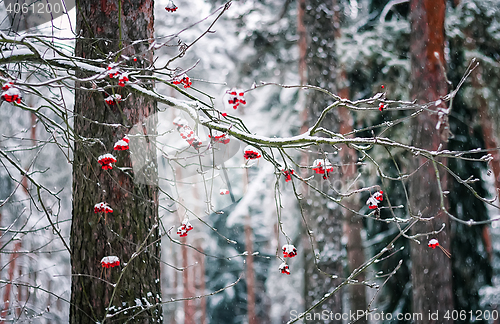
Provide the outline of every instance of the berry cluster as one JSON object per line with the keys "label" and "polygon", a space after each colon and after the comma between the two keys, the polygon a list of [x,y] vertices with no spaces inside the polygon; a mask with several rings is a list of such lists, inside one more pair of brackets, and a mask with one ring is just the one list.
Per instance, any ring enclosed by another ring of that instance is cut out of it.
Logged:
{"label": "berry cluster", "polygon": [[202,146],[202,142],[199,138],[199,137],[195,135],[193,130],[189,127],[187,121],[180,117],[177,117],[173,122],[179,132],[181,137],[188,142],[191,146],[197,150]]}
{"label": "berry cluster", "polygon": [[122,73],[119,78],[119,80],[118,85],[122,87],[126,86],[125,85],[125,82],[129,82],[128,73]]}
{"label": "berry cluster", "polygon": [[192,84],[189,77],[188,78],[187,74],[183,73],[184,74],[175,77],[172,82],[173,84],[178,85],[183,84],[184,89],[185,88],[189,88]]}
{"label": "berry cluster", "polygon": [[114,145],[114,150],[124,151],[129,149],[129,140],[128,136],[124,136],[121,140],[117,141]]}
{"label": "berry cluster", "polygon": [[288,244],[284,245],[283,245],[282,249],[284,257],[286,258],[287,257],[291,258],[296,256],[297,255],[297,251],[294,245]]}
{"label": "berry cluster", "polygon": [[193,229],[193,227],[188,220],[189,219],[184,219],[177,231],[177,234],[181,237],[186,237],[189,231]]}
{"label": "berry cluster", "polygon": [[165,8],[166,11],[169,12],[175,12],[178,8],[174,3],[172,0],[170,0]]}
{"label": "berry cluster", "polygon": [[107,257],[103,257],[101,260],[102,267],[107,268],[111,268],[117,266],[121,265],[120,264],[119,258],[116,256],[105,256]]}
{"label": "berry cluster", "polygon": [[366,202],[366,205],[367,203],[369,209],[377,209],[379,208],[378,204],[383,201],[383,191],[379,191],[370,196]]}
{"label": "berry cluster", "polygon": [[430,241],[429,239],[428,246],[432,248],[432,249],[436,249],[434,248],[439,247],[445,255],[449,258],[451,258],[451,253],[439,244],[438,240],[436,239],[431,239]]}
{"label": "berry cluster", "polygon": [[434,249],[439,246],[439,243],[437,239],[431,239],[430,241],[429,239],[428,246],[431,247],[433,249]]}
{"label": "berry cluster", "polygon": [[227,92],[230,97],[228,100],[228,103],[233,106],[233,109],[237,109],[240,104],[244,105],[246,104],[246,100],[244,98],[244,91],[242,90],[232,89]]}
{"label": "berry cluster", "polygon": [[210,137],[214,143],[218,143],[227,144],[230,142],[230,139],[226,137],[226,134],[221,134],[223,135],[214,136],[208,135],[209,139]]}
{"label": "berry cluster", "polygon": [[94,212],[97,213],[113,213],[113,209],[105,202],[101,202],[95,205],[94,206]]}
{"label": "berry cluster", "polygon": [[292,179],[292,175],[294,174],[294,170],[293,169],[285,170],[283,169],[282,171],[285,177],[285,181],[288,182]]}
{"label": "berry cluster", "polygon": [[122,101],[122,98],[120,94],[114,94],[109,96],[104,99],[107,104],[110,105],[115,105],[117,103]]}
{"label": "berry cluster", "polygon": [[248,145],[250,146],[245,147],[244,152],[244,158],[248,160],[250,159],[251,160],[260,158],[261,156],[255,147]]}
{"label": "berry cluster", "polygon": [[[118,69],[118,65],[117,63],[113,63],[113,64],[108,65],[107,69],[108,71],[107,72],[110,78],[117,78],[119,79],[118,84],[121,88],[125,86],[125,82],[129,82],[130,81],[127,72],[122,72]],[[138,59],[134,58],[134,62]]]}
{"label": "berry cluster", "polygon": [[290,275],[290,273],[289,266],[284,262],[279,266],[279,269],[283,275],[284,274]]}
{"label": "berry cluster", "polygon": [[[296,256],[297,256],[297,250],[294,245],[289,244],[285,244],[282,248],[284,258],[292,258]],[[284,274],[290,275],[290,271],[289,266],[285,263],[287,262],[283,262],[279,267],[279,269],[283,275]]]}
{"label": "berry cluster", "polygon": [[312,169],[314,170],[316,174],[323,174],[323,179],[327,179],[330,172],[333,172],[333,167],[331,163],[326,159],[317,159],[313,162]]}
{"label": "berry cluster", "polygon": [[6,101],[8,102],[12,102],[21,103],[22,97],[20,90],[14,87],[14,83],[11,81],[7,83],[5,83],[2,87],[3,91],[1,95],[1,99]]}
{"label": "berry cluster", "polygon": [[98,157],[98,161],[101,165],[103,170],[108,170],[113,168],[112,163],[114,163],[117,161],[115,157],[111,154],[107,153]]}

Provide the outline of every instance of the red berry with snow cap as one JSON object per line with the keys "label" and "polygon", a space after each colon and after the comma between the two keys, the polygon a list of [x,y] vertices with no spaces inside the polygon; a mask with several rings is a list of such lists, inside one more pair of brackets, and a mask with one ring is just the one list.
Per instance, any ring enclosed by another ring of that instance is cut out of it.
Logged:
{"label": "red berry with snow cap", "polygon": [[175,12],[178,8],[174,3],[172,0],[170,0],[165,8],[166,11],[169,12]]}
{"label": "red berry with snow cap", "polygon": [[177,76],[175,77],[172,82],[173,84],[178,85],[183,84],[184,89],[185,88],[189,88],[192,84],[192,83],[186,73],[181,74],[183,75]]}
{"label": "red berry with snow cap", "polygon": [[297,255],[297,251],[294,245],[288,244],[287,244],[282,247],[282,250],[285,258],[287,257],[291,258],[296,256]]}
{"label": "red berry with snow cap", "polygon": [[182,139],[186,140],[191,146],[197,150],[201,148],[203,144],[201,140],[199,138],[194,132],[188,125],[188,122],[184,119],[180,117],[178,117],[174,119],[173,123],[177,128]]}
{"label": "red berry with snow cap", "polygon": [[429,239],[428,246],[431,247],[433,249],[434,249],[439,246],[439,243],[437,239],[431,239],[430,241]]}
{"label": "red berry with snow cap", "polygon": [[113,213],[113,209],[105,202],[101,202],[95,205],[94,206],[94,212],[97,213]]}
{"label": "red berry with snow cap", "polygon": [[101,260],[102,267],[106,268],[110,268],[115,267],[120,265],[120,262],[118,257],[116,256],[105,256],[107,257],[103,257]]}
{"label": "red berry with snow cap", "polygon": [[118,68],[118,64],[114,63],[108,65],[107,70],[109,71],[107,72],[110,78],[116,78],[121,74]]}
{"label": "red berry with snow cap", "polygon": [[228,102],[231,106],[232,104],[233,109],[237,109],[240,104],[243,105],[247,104],[246,103],[246,101],[244,97],[244,92],[243,90],[231,89],[226,92],[229,96]]}
{"label": "red berry with snow cap", "polygon": [[119,80],[118,85],[122,87],[126,86],[125,85],[125,82],[129,82],[128,73],[123,73],[119,76]]}
{"label": "red berry with snow cap", "polygon": [[6,101],[7,102],[12,102],[21,103],[22,97],[21,93],[18,88],[12,87],[8,87],[6,91],[4,91],[1,95],[1,99]]}
{"label": "red berry with snow cap", "polygon": [[312,168],[315,172],[317,174],[323,174],[323,179],[327,179],[329,175],[330,172],[333,172],[333,167],[329,160],[325,159],[316,159],[313,163]]}
{"label": "red berry with snow cap", "polygon": [[279,267],[279,269],[283,275],[284,274],[290,275],[290,272],[289,267],[286,263],[282,263]]}
{"label": "red berry with snow cap", "polygon": [[227,144],[230,142],[230,139],[226,137],[228,135],[226,134],[223,134],[219,135],[213,135],[215,136],[208,135],[209,139],[210,137],[214,143],[218,143]]}
{"label": "red berry with snow cap", "polygon": [[109,154],[105,154],[98,157],[98,162],[102,165],[102,169],[107,170],[112,169],[112,163],[114,163],[117,161],[115,157],[111,154],[107,153]]}
{"label": "red berry with snow cap", "polygon": [[255,147],[248,145],[244,150],[244,158],[248,160],[251,159],[257,159],[261,157],[261,156]]}
{"label": "red berry with snow cap", "polygon": [[188,232],[193,229],[193,226],[192,226],[187,218],[185,218],[181,224],[182,225],[178,228],[177,233],[180,237],[184,237],[187,236]]}
{"label": "red berry with snow cap", "polygon": [[123,139],[122,139],[118,141],[114,144],[114,150],[119,150],[123,151],[124,150],[128,150],[129,148],[129,143]]}
{"label": "red berry with snow cap", "polygon": [[6,83],[2,86],[2,90],[6,91],[7,90],[10,88],[14,85],[14,82],[10,81]]}
{"label": "red berry with snow cap", "polygon": [[114,94],[109,96],[104,99],[107,104],[110,105],[115,105],[117,103],[122,101],[122,98],[120,94]]}
{"label": "red berry with snow cap", "polygon": [[366,202],[366,205],[367,203],[369,209],[377,209],[379,208],[378,205],[382,200],[383,202],[383,191],[379,191],[370,196]]}

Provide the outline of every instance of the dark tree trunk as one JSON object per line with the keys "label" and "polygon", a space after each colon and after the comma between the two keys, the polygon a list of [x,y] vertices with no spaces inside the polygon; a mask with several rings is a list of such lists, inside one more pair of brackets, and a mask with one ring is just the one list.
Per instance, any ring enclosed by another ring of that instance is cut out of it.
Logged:
{"label": "dark tree trunk", "polygon": [[[421,244],[411,243],[411,248],[413,296],[413,313],[419,313],[423,315],[423,320],[415,323],[451,323],[443,317],[447,311],[453,311],[452,277],[451,262],[442,251],[430,249],[427,245],[428,238],[437,238],[440,244],[449,249],[450,240],[449,233],[449,219],[441,210],[440,195],[435,171],[432,163],[421,157],[413,157],[414,162],[413,169],[422,166],[410,179],[409,185],[411,212],[415,215],[421,214],[422,217],[435,217],[430,221],[420,221],[413,227],[413,233],[422,233],[440,229],[443,223],[447,225],[440,234],[427,237],[419,237]],[[411,0],[411,34],[410,38],[411,60],[411,97],[421,103],[437,100],[448,92],[448,86],[446,82],[444,52],[445,37],[444,30],[445,0]],[[431,150],[437,150],[440,144],[444,146],[448,130],[443,126],[436,130],[438,119],[437,113],[431,113],[426,111],[418,115],[413,121],[413,145]],[[445,172],[440,169],[441,183],[444,191],[446,187]],[[429,318],[427,314],[438,312],[439,318],[435,320]],[[430,108],[435,110],[446,107],[442,104]]]}
{"label": "dark tree trunk", "polygon": [[[310,306],[340,283],[340,279],[333,279],[327,275],[342,276],[343,271],[342,264],[341,241],[342,231],[342,210],[311,190],[307,195],[308,206],[306,208],[308,222],[313,232],[315,251],[306,251],[305,292],[306,307]],[[306,0],[299,3],[304,11],[303,16],[307,39],[307,49],[306,56],[308,84],[321,87],[336,93],[336,75],[337,65],[335,49],[335,37],[338,26],[334,24],[335,20],[336,1],[328,0]],[[306,106],[308,110],[308,120],[309,126],[318,117],[323,109],[333,102],[332,98],[319,91],[309,91]],[[342,313],[342,293],[337,293],[321,305],[322,309],[335,313]],[[333,194],[329,188],[331,180],[337,178],[339,173],[333,173],[328,180],[323,180],[319,174],[315,176],[316,186],[328,193]],[[338,130],[340,122],[335,118],[335,113],[331,113],[325,120],[322,126],[329,129]],[[312,165],[313,159],[325,157],[321,153],[316,156],[309,156],[310,160],[307,165]],[[317,266],[328,275],[318,271],[314,262],[315,252],[319,253],[317,260]],[[331,147],[322,147],[325,152],[332,153],[335,149]],[[327,320],[320,323],[330,323],[334,321]],[[328,158],[332,159],[333,155],[329,154]]]}
{"label": "dark tree trunk", "polygon": [[[347,261],[349,274],[365,263],[365,257],[361,232],[363,228],[363,221],[361,217],[354,214],[348,210],[344,208],[344,216],[343,233],[347,238]],[[357,175],[357,153],[355,149],[348,147],[343,147],[339,154],[341,159],[342,167],[341,180],[343,193],[349,187],[353,190],[358,189],[356,185],[351,186]],[[366,289],[365,285],[349,285],[349,303],[351,311],[355,312],[367,309],[366,294]],[[346,107],[339,107],[338,112],[340,123],[339,133],[346,134],[353,131],[353,125],[354,121],[350,112]],[[359,204],[354,197],[348,197],[343,199],[343,203],[349,208],[353,210],[359,210]],[[349,98],[349,88],[346,86],[339,90],[339,95],[343,98]],[[341,83],[347,84],[347,78],[343,70],[339,79]],[[355,278],[360,282],[365,281],[365,274],[361,273]],[[362,317],[355,323],[362,324],[367,324],[367,317]]]}
{"label": "dark tree trunk", "polygon": [[[123,322],[127,319],[132,323],[158,323],[162,321],[160,279],[160,247],[158,226],[158,196],[155,140],[156,126],[156,101],[131,93],[127,87],[117,87],[117,79],[105,78],[98,86],[112,84],[116,87],[106,89],[108,95],[101,91],[80,90],[81,88],[92,89],[92,83],[77,83],[75,94],[75,115],[74,124],[75,134],[73,176],[73,209],[71,235],[72,288],[71,295],[70,323]],[[153,37],[153,0],[104,0],[100,1],[76,0],[78,38],[76,42],[76,55],[89,59],[102,59],[104,67],[113,62],[121,62],[121,68],[128,66],[142,67],[152,61],[152,53],[148,48]],[[118,160],[112,170],[102,170],[97,160],[98,155],[112,153]],[[101,258],[112,255],[118,256],[121,263],[119,267],[103,269],[100,263]],[[130,151],[113,151],[113,143],[130,133]],[[106,202],[115,210],[106,216],[94,213],[93,206],[102,201]],[[128,98],[116,105],[108,106],[103,99],[112,92]],[[122,54],[131,58],[137,56],[138,60],[123,61]],[[123,309],[128,309],[113,317],[106,318],[106,314],[114,314]],[[123,49],[118,55],[110,57],[106,55]],[[147,41],[131,44],[141,38]],[[87,76],[79,73],[80,78]]]}

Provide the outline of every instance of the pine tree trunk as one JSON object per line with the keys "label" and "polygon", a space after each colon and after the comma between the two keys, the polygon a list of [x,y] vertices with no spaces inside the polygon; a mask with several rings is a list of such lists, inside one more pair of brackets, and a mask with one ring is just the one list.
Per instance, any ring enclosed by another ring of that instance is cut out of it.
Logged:
{"label": "pine tree trunk", "polygon": [[[417,155],[414,159],[413,169],[420,168],[410,179],[409,186],[411,211],[415,215],[421,213],[421,217],[435,217],[432,221],[419,221],[413,228],[413,233],[421,233],[433,231],[441,228],[442,224],[446,224],[445,228],[440,234],[429,237],[420,237],[421,244],[411,243],[411,248],[413,296],[413,313],[419,313],[423,315],[423,320],[415,323],[451,323],[443,317],[446,311],[453,311],[452,277],[451,262],[442,251],[430,249],[427,245],[428,238],[437,238],[440,244],[449,249],[450,242],[448,217],[440,209],[440,195],[435,171],[432,163]],[[444,53],[445,36],[444,32],[445,0],[411,0],[411,34],[410,38],[411,60],[411,72],[412,98],[421,103],[437,100],[448,92],[448,87],[444,70],[445,66]],[[437,150],[441,143],[445,147],[446,129],[435,129],[439,119],[436,113],[423,112],[413,119],[412,131],[413,145],[431,150]],[[442,188],[446,189],[445,171],[440,170]],[[429,313],[439,313],[439,319],[435,321],[428,317]],[[446,108],[442,105],[430,109]]]}
{"label": "pine tree trunk", "polygon": [[[349,274],[366,262],[365,259],[363,243],[361,232],[363,228],[363,221],[362,217],[356,215],[344,208],[344,216],[343,233],[347,240],[347,261]],[[342,163],[342,171],[341,176],[343,193],[349,187],[353,190],[358,189],[356,185],[351,185],[357,175],[357,153],[355,149],[348,147],[344,147],[339,153]],[[366,287],[362,284],[349,286],[349,303],[351,311],[355,312],[367,309],[366,294]],[[339,107],[338,112],[340,123],[339,133],[346,134],[353,131],[353,120],[352,115],[346,107]],[[353,210],[359,210],[359,202],[353,197],[349,197],[342,199],[345,206]],[[349,99],[349,88],[345,86],[338,90],[341,98]],[[341,84],[347,84],[347,77],[343,68],[339,79]],[[356,324],[367,324],[367,317],[360,317]],[[360,282],[365,281],[365,273],[361,273],[355,278]]]}
{"label": "pine tree trunk", "polygon": [[[94,83],[76,83],[74,128],[76,135],[74,150],[73,179],[73,209],[71,235],[72,290],[71,295],[70,323],[123,322],[130,318],[130,323],[158,323],[162,322],[160,279],[160,247],[158,226],[158,196],[155,140],[156,126],[156,101],[135,94],[126,87],[117,87],[117,80],[108,78],[97,83],[98,87],[113,84],[114,88],[106,88],[107,94],[102,91],[92,91]],[[122,66],[142,67],[152,62],[152,53],[148,48],[153,37],[153,0],[105,0],[99,1],[81,0],[76,2],[77,18],[76,30],[79,34],[76,43],[76,55],[88,59],[102,59],[104,67],[113,62],[125,60],[120,56],[139,57],[137,61],[130,60],[122,62]],[[103,170],[97,161],[98,155],[112,153],[118,160],[112,170]],[[121,263],[119,267],[103,269],[100,263],[103,256],[117,255]],[[129,133],[131,151],[113,151],[114,143]],[[103,215],[94,213],[93,206],[102,201],[107,202],[114,210],[112,214]],[[119,93],[125,100],[114,106],[106,105],[104,98],[113,93]],[[113,317],[106,319],[106,314],[112,315],[123,309],[128,309]],[[108,58],[107,54],[123,49],[119,54]],[[141,38],[147,41],[131,44]],[[78,77],[87,77],[80,72]]]}
{"label": "pine tree trunk", "polygon": [[[317,265],[322,271],[330,275],[342,276],[342,258],[341,247],[342,225],[342,210],[311,190],[307,195],[306,217],[313,232],[315,251],[306,251],[305,292],[306,307],[310,306],[317,300],[340,283],[340,279],[334,279],[318,271],[314,261],[315,253],[318,252]],[[306,59],[308,84],[319,86],[335,93],[336,89],[335,79],[337,66],[335,48],[335,39],[336,29],[334,13],[336,9],[336,1],[328,0],[306,0],[304,4],[304,25],[306,29],[307,41],[307,52]],[[323,109],[333,102],[333,98],[317,91],[309,91],[307,99],[308,117],[309,126],[318,117]],[[342,313],[342,293],[337,293],[322,304],[321,308],[329,312]],[[326,128],[335,130],[339,128],[339,123],[334,114],[330,113],[322,125]],[[326,192],[329,192],[330,179],[323,180],[318,173],[312,183]],[[324,155],[310,156],[309,166],[315,158],[324,158]],[[332,153],[335,150],[331,147],[322,147],[327,152]],[[331,178],[337,177],[339,173],[334,173]],[[330,323],[334,321],[327,320],[321,323]],[[331,154],[327,158],[332,158]]]}

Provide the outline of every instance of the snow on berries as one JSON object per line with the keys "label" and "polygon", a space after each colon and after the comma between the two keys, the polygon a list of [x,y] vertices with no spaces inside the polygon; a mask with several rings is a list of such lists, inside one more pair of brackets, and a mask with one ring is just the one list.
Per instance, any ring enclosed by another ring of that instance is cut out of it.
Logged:
{"label": "snow on berries", "polygon": [[244,158],[247,160],[251,160],[260,158],[261,156],[255,147],[248,145],[244,150]]}
{"label": "snow on berries", "polygon": [[21,103],[22,97],[20,90],[10,85],[7,84],[2,87],[2,89],[6,88],[6,89],[1,95],[1,99],[7,102],[12,102]]}
{"label": "snow on berries", "polygon": [[377,209],[379,208],[378,205],[383,199],[383,191],[379,191],[370,196],[366,202],[366,205],[368,205],[368,208],[371,209]]}
{"label": "snow on berries", "polygon": [[192,83],[186,73],[182,73],[184,74],[174,77],[174,78],[172,82],[173,84],[178,85],[183,84],[184,89],[185,88],[189,88],[192,84]]}
{"label": "snow on berries", "polygon": [[4,90],[5,91],[12,87],[14,84],[14,82],[12,81],[10,81],[8,82],[4,84],[3,83],[2,90]]}
{"label": "snow on berries", "polygon": [[98,157],[98,161],[101,165],[103,170],[107,170],[112,169],[112,163],[114,163],[117,161],[115,157],[111,154],[107,153],[109,154],[105,154]]}
{"label": "snow on berries", "polygon": [[123,101],[122,98],[123,97],[119,94],[114,94],[109,96],[104,99],[107,104],[110,105],[114,105],[119,102]]}
{"label": "snow on berries", "polygon": [[379,106],[379,111],[382,112],[385,107],[384,103],[380,103]]}
{"label": "snow on berries", "polygon": [[166,11],[169,12],[175,12],[178,8],[174,3],[172,0],[170,0],[165,8]]}
{"label": "snow on berries", "polygon": [[242,90],[236,89],[232,89],[227,91],[227,93],[229,96],[228,103],[233,106],[233,109],[237,109],[240,104],[245,106],[246,102],[246,101],[244,97],[244,91]]}
{"label": "snow on berries", "polygon": [[128,73],[123,73],[119,76],[119,80],[118,85],[122,87],[126,86],[125,85],[125,82],[129,82]]}
{"label": "snow on berries", "polygon": [[110,268],[115,267],[120,265],[120,261],[118,257],[116,256],[106,256],[101,259],[101,264],[103,268]]}
{"label": "snow on berries", "polygon": [[107,72],[110,78],[116,78],[121,74],[118,68],[118,64],[116,63],[111,63],[113,64],[109,64],[107,68],[108,71]]}
{"label": "snow on berries", "polygon": [[432,248],[432,249],[436,249],[434,248],[439,247],[445,255],[449,258],[451,258],[451,253],[439,244],[438,240],[436,239],[431,239],[430,241],[429,239],[428,246]]}
{"label": "snow on berries", "polygon": [[94,205],[94,212],[97,213],[113,213],[113,209],[105,202],[101,202]]}
{"label": "snow on berries", "polygon": [[111,63],[113,64],[109,64],[107,68],[107,72],[110,78],[118,78],[118,84],[121,88],[125,86],[125,82],[129,82],[130,81],[127,72],[121,72],[118,67],[118,63]]}
{"label": "snow on berries", "polygon": [[229,190],[224,188],[225,189],[220,189],[220,195],[226,195],[230,193]]}
{"label": "snow on berries", "polygon": [[127,136],[126,136],[122,139],[117,141],[114,145],[114,150],[120,150],[118,151],[128,150],[129,148],[129,140]]}
{"label": "snow on berries", "polygon": [[177,128],[181,137],[188,142],[191,146],[197,150],[202,146],[202,142],[197,135],[195,135],[193,130],[189,127],[187,121],[180,117],[176,117],[178,118],[174,119],[173,123]]}
{"label": "snow on berries", "polygon": [[284,257],[286,258],[287,257],[291,258],[296,256],[297,255],[297,251],[294,245],[288,244],[284,245],[283,245],[282,249]]}
{"label": "snow on berries", "polygon": [[437,239],[431,239],[430,241],[429,239],[428,246],[431,247],[433,249],[434,249],[439,246],[439,243]]}
{"label": "snow on berries", "polygon": [[323,174],[323,179],[329,178],[328,177],[328,173],[333,172],[333,167],[331,163],[326,159],[317,159],[313,162],[312,169],[314,170],[316,174]]}
{"label": "snow on berries", "polygon": [[208,135],[208,136],[214,143],[218,143],[227,144],[231,141],[229,140],[231,139],[227,138],[227,134],[223,134],[221,135],[213,135],[215,136]]}
{"label": "snow on berries", "polygon": [[284,262],[279,266],[279,269],[283,275],[284,274],[290,275],[290,273],[289,266]]}
{"label": "snow on berries", "polygon": [[186,237],[189,231],[193,229],[193,227],[190,223],[188,219],[184,219],[177,231],[177,234],[181,237]]}
{"label": "snow on berries", "polygon": [[292,175],[294,174],[294,170],[292,169],[288,170],[284,170],[284,168],[282,171],[285,177],[285,181],[288,182],[292,179]]}

